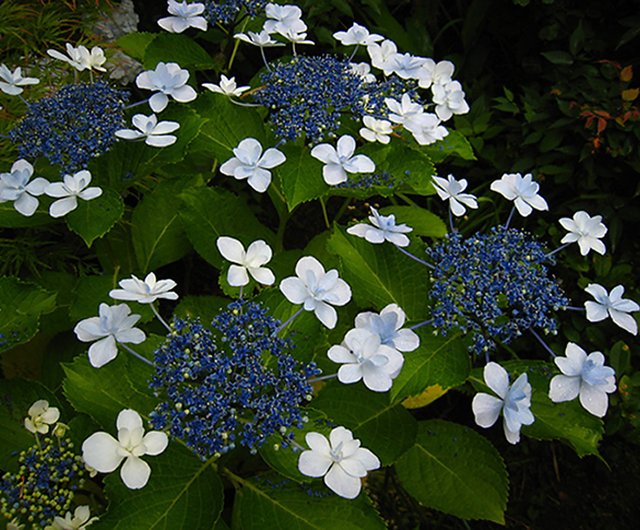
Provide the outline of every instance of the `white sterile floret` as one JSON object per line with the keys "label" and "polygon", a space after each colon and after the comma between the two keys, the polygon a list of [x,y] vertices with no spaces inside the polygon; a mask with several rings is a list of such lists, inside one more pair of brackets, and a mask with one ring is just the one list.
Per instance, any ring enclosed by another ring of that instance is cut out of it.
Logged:
{"label": "white sterile floret", "polygon": [[33,166],[25,160],[21,159],[13,164],[9,173],[0,173],[0,202],[13,201],[15,210],[24,216],[32,216],[38,208],[39,202],[36,197],[44,194],[49,183],[46,179],[39,177],[29,182],[33,172]]}
{"label": "white sterile floret", "polygon": [[47,50],[48,55],[56,59],[66,62],[79,71],[96,69],[98,71],[105,72],[106,70],[102,65],[106,62],[106,58],[102,49],[95,45],[90,52],[86,47],[81,45],[77,48],[66,42],[67,55],[52,49]]}
{"label": "white sterile floret", "polygon": [[393,131],[391,122],[383,119],[378,119],[371,116],[364,116],[363,121],[364,127],[361,128],[359,132],[364,139],[370,142],[379,142],[387,145],[390,141],[390,135]]}
{"label": "white sterile floret", "polygon": [[589,322],[598,322],[610,317],[616,325],[617,325],[636,336],[638,328],[636,319],[628,313],[636,312],[640,310],[640,306],[635,302],[629,299],[623,299],[624,288],[621,284],[613,288],[609,294],[603,286],[596,284],[589,284],[584,290],[594,297],[595,301],[585,301],[586,317]]}
{"label": "white sterile floret", "polygon": [[532,386],[528,383],[527,373],[522,373],[510,387],[509,384],[509,375],[503,367],[494,362],[488,362],[484,369],[484,380],[488,387],[496,393],[499,397],[484,393],[476,394],[472,402],[472,408],[476,422],[480,427],[487,428],[493,426],[502,412],[503,418],[503,428],[507,441],[512,444],[518,443],[520,439],[520,430],[523,425],[531,425],[535,419],[530,410]]}
{"label": "white sterile floret", "polygon": [[49,431],[49,426],[55,424],[58,420],[60,416],[60,410],[56,407],[50,407],[48,401],[44,400],[38,400],[32,404],[28,411],[28,415],[24,420],[24,425],[27,430],[32,433],[47,434]]}
{"label": "white sterile floret", "polygon": [[558,403],[572,400],[579,396],[580,403],[588,412],[598,417],[604,417],[608,407],[608,394],[616,391],[615,372],[612,367],[604,366],[604,357],[601,352],[593,352],[587,355],[585,351],[576,344],[569,342],[566,348],[565,357],[556,357],[554,361],[562,373],[553,377],[550,384],[549,397],[552,401]]}
{"label": "white sterile floret", "polygon": [[581,255],[586,256],[591,249],[602,255],[606,252],[606,248],[604,244],[600,239],[607,233],[607,228],[602,222],[602,216],[598,215],[591,217],[585,210],[574,213],[573,218],[561,218],[559,221],[562,227],[566,229],[569,233],[564,236],[560,243],[570,243],[577,242],[580,248]]}
{"label": "white sterile floret", "polygon": [[271,38],[270,33],[263,29],[263,30],[257,33],[250,31],[247,32],[247,34],[243,33],[238,33],[234,35],[234,38],[238,39],[253,45],[261,48],[268,47],[273,47],[284,46],[285,44],[277,41]]}
{"label": "white sterile floret", "polygon": [[397,47],[393,41],[387,39],[378,44],[379,43],[374,43],[367,46],[367,51],[371,60],[371,65],[376,68],[383,71],[384,75],[388,76],[392,73],[394,64],[394,59],[397,54]]}
{"label": "white sterile floret", "polygon": [[413,229],[405,224],[396,224],[395,215],[391,214],[387,216],[380,215],[374,207],[370,207],[371,213],[369,220],[371,224],[361,223],[355,225],[347,229],[347,233],[366,239],[370,243],[378,244],[387,241],[397,246],[402,247],[408,246],[410,242],[408,237],[404,234],[411,232]]}
{"label": "white sterile floret", "polygon": [[394,73],[403,79],[419,79],[422,74],[422,66],[425,60],[424,58],[415,56],[408,53],[401,54],[397,52],[390,60],[389,67],[392,73]]}
{"label": "white sterile floret", "polygon": [[123,409],[117,417],[118,440],[106,432],[97,432],[88,437],[82,444],[83,458],[85,463],[101,473],[109,473],[115,471],[121,463],[125,461],[120,471],[120,475],[125,485],[131,489],[140,489],[147,484],[151,471],[150,466],[140,458],[145,455],[154,456],[158,455],[164,451],[169,443],[165,432],[151,431],[145,434],[142,419],[138,413],[131,409]]}
{"label": "white sterile floret", "polygon": [[415,130],[409,129],[417,143],[420,145],[430,145],[445,138],[450,132],[441,124],[441,120],[435,114],[429,113],[425,113],[421,118],[420,123],[420,128]]}
{"label": "white sterile floret", "polygon": [[132,123],[139,130],[129,129],[123,129],[116,131],[115,136],[122,139],[129,140],[136,140],[144,138],[145,144],[156,147],[162,147],[170,145],[176,142],[177,136],[167,134],[175,131],[180,127],[179,123],[172,121],[158,121],[157,117],[154,113],[148,116],[141,114],[135,114],[132,119]]}
{"label": "white sterile floret", "polygon": [[172,0],[168,0],[168,12],[171,16],[162,18],[157,21],[158,25],[165,30],[174,33],[181,33],[187,29],[192,27],[203,31],[207,31],[207,20],[202,15],[205,9],[205,5],[201,3],[187,3],[186,0],[179,2]]}
{"label": "white sterile floret", "polygon": [[45,189],[46,195],[59,199],[51,204],[49,208],[49,215],[55,218],[64,216],[78,207],[78,198],[87,201],[92,200],[102,195],[102,189],[98,187],[88,187],[92,178],[91,173],[87,170],[82,170],[72,175],[65,175],[63,182],[56,182],[48,184]]}
{"label": "white sterile floret", "polygon": [[422,65],[422,70],[419,74],[418,79],[419,86],[426,89],[432,87],[432,85],[445,85],[451,82],[454,71],[454,65],[449,61],[441,61],[437,63],[430,58],[426,58]]}
{"label": "white sterile floret", "polygon": [[367,155],[354,155],[356,144],[354,138],[348,135],[344,135],[338,139],[336,148],[329,144],[320,144],[315,146],[311,151],[311,156],[324,163],[322,171],[324,180],[328,185],[336,185],[341,183],[347,181],[348,177],[347,173],[370,173],[375,171],[375,164]]}
{"label": "white sterile floret", "polygon": [[73,515],[68,511],[66,512],[65,517],[55,516],[52,525],[44,529],[46,530],[84,530],[99,519],[96,517],[91,517],[90,509],[88,505],[82,505],[75,508]]}
{"label": "white sterile floret", "polygon": [[285,31],[280,33],[283,37],[293,44],[300,44],[311,45],[315,44],[314,41],[307,39],[307,32],[297,32],[291,29]]}
{"label": "white sterile floret", "polygon": [[393,122],[401,125],[412,132],[421,132],[426,123],[428,114],[426,114],[423,105],[413,102],[409,94],[405,92],[402,96],[400,101],[390,98],[385,98],[385,103],[390,111],[389,116],[389,120]]}
{"label": "white sterile floret", "polygon": [[334,362],[342,364],[338,371],[338,379],[341,383],[348,384],[356,383],[362,379],[367,388],[376,392],[386,392],[391,388],[394,378],[400,373],[404,360],[402,354],[397,350],[389,346],[381,344],[379,335],[366,329],[352,329],[345,336],[341,345],[334,345],[327,352],[328,357]]}
{"label": "white sterile floret", "polygon": [[345,46],[360,45],[368,46],[384,39],[383,36],[376,34],[371,34],[368,29],[354,22],[350,28],[346,31],[339,31],[333,34],[334,38],[339,41]]}
{"label": "white sterile floret", "polygon": [[476,197],[472,194],[462,193],[467,187],[467,179],[456,180],[452,175],[448,175],[447,179],[435,176],[432,177],[434,188],[437,193],[442,200],[449,200],[449,205],[452,213],[456,216],[461,216],[465,214],[466,210],[465,206],[473,209],[477,209],[478,205]]}
{"label": "white sterile floret", "polygon": [[548,206],[544,198],[538,194],[540,184],[533,182],[533,178],[530,173],[522,177],[519,172],[514,174],[505,174],[498,180],[492,182],[490,189],[500,194],[509,200],[513,201],[516,208],[520,215],[526,217],[532,213],[533,209],[541,211],[548,210]]}
{"label": "white sterile floret", "polygon": [[165,109],[169,101],[169,96],[176,101],[184,103],[192,101],[196,99],[197,95],[196,91],[192,87],[187,84],[189,77],[189,72],[185,69],[181,69],[177,63],[169,63],[159,62],[154,70],[145,71],[139,74],[136,78],[136,84],[139,88],[153,91],[155,92],[149,100],[149,104],[154,113],[160,112]]}
{"label": "white sterile floret", "polygon": [[95,342],[89,347],[88,354],[91,365],[96,368],[100,368],[112,360],[117,356],[117,343],[126,343],[141,344],[146,338],[144,332],[138,328],[132,327],[140,320],[140,315],[132,314],[130,308],[125,304],[110,306],[102,302],[99,307],[99,316],[85,319],[76,324],[74,332],[79,340],[83,342]]}
{"label": "white sterile floret", "polygon": [[275,276],[271,270],[263,266],[271,260],[273,253],[269,245],[264,240],[258,240],[251,243],[246,251],[240,241],[231,237],[225,236],[221,236],[216,241],[217,248],[225,259],[233,263],[230,267],[227,276],[227,282],[232,286],[244,286],[249,284],[249,274],[258,282],[265,285],[272,285],[275,281]]}
{"label": "white sterile floret", "polygon": [[305,32],[307,28],[306,24],[301,20],[302,12],[298,6],[292,5],[281,5],[270,3],[265,8],[267,19],[264,24],[263,29],[269,33],[276,33],[283,34],[288,32],[295,33]]}
{"label": "white sterile floret", "polygon": [[239,143],[233,150],[235,156],[221,165],[220,170],[225,175],[232,176],[238,180],[247,179],[250,186],[256,191],[262,193],[266,191],[271,181],[271,172],[267,171],[287,161],[285,155],[280,151],[274,148],[268,148],[263,154],[263,148],[259,141],[253,138],[246,138]]}
{"label": "white sterile floret", "polygon": [[23,77],[21,67],[17,67],[13,72],[4,64],[0,64],[0,91],[8,95],[20,95],[25,90],[21,87],[40,83],[38,78]]}
{"label": "white sterile floret", "polygon": [[134,301],[143,304],[150,304],[154,302],[158,299],[163,299],[174,300],[178,299],[178,294],[172,291],[177,286],[176,282],[170,279],[162,280],[157,280],[155,274],[152,272],[145,277],[144,282],[134,275],[130,278],[122,280],[118,283],[121,289],[114,289],[109,292],[110,297],[117,300]]}
{"label": "white sterile floret", "polygon": [[386,306],[380,313],[366,312],[359,313],[355,319],[355,325],[356,329],[365,329],[379,336],[381,344],[388,346],[402,352],[411,352],[418,348],[420,344],[420,340],[417,334],[411,329],[401,329],[405,322],[406,316],[403,310],[397,304],[393,303]]}
{"label": "white sterile floret", "polygon": [[452,81],[446,84],[433,84],[432,89],[433,101],[436,105],[436,114],[441,120],[446,121],[450,119],[454,114],[459,115],[468,113],[470,109],[465,99],[465,94],[459,82]]}
{"label": "white sterile floret", "polygon": [[250,86],[242,86],[238,87],[234,77],[228,78],[222,73],[220,79],[220,84],[207,83],[203,83],[202,86],[215,93],[218,93],[230,97],[234,96],[239,97],[245,92],[251,88]]}
{"label": "white sterile floret", "polygon": [[352,432],[342,426],[332,429],[328,439],[322,434],[315,432],[306,433],[305,440],[310,449],[301,453],[298,462],[298,469],[303,475],[316,478],[323,477],[325,485],[342,498],[353,499],[357,497],[361,490],[361,479],[366,476],[368,471],[380,468],[380,461],[370,450],[360,447],[360,441],[353,438]]}
{"label": "white sterile floret", "polygon": [[322,324],[333,330],[337,322],[337,313],[333,306],[343,306],[351,300],[351,290],[348,284],[338,277],[338,271],[334,269],[325,272],[324,268],[318,260],[311,256],[305,256],[298,261],[295,268],[296,277],[289,277],[282,280],[279,287],[284,296],[293,304],[303,304],[304,311],[313,311]]}
{"label": "white sterile floret", "polygon": [[371,83],[376,81],[375,75],[371,73],[371,66],[367,63],[364,62],[360,63],[349,63],[350,71],[352,72],[360,77],[364,83]]}

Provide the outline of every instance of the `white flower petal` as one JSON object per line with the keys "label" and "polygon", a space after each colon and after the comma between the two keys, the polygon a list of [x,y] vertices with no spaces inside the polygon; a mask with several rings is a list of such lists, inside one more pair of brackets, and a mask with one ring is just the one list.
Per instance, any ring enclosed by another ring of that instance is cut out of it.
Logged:
{"label": "white flower petal", "polygon": [[[332,460],[328,457],[321,454],[315,450],[303,451],[300,455],[298,462],[298,469],[303,475],[316,478],[324,476],[327,472],[332,464]],[[311,434],[319,434],[317,433],[308,433]]]}
{"label": "white flower petal", "polygon": [[114,337],[110,335],[96,342],[89,347],[88,354],[91,365],[96,368],[99,368],[111,361],[117,356],[118,351]]}
{"label": "white flower petal", "polygon": [[353,499],[359,495],[361,488],[361,480],[348,474],[338,465],[334,465],[324,477],[324,481],[327,486],[338,495],[344,498]]}
{"label": "white flower petal", "polygon": [[117,440],[107,433],[103,432],[96,432],[87,438],[82,444],[83,458],[86,464],[102,473],[109,473],[115,470],[122,461],[123,457],[120,454],[120,445]]}
{"label": "white flower petal", "polygon": [[503,405],[503,401],[495,397],[485,393],[477,393],[472,400],[472,408],[475,418],[476,423],[483,428],[487,428],[493,426],[497,420]]}
{"label": "white flower petal", "polygon": [[580,383],[581,381],[579,376],[575,376],[555,375],[551,381],[549,391],[549,397],[553,402],[557,403],[574,400],[578,396],[580,389]]}
{"label": "white flower petal", "polygon": [[151,473],[151,469],[148,464],[138,457],[132,455],[126,458],[125,462],[120,471],[121,478],[126,486],[130,489],[139,489],[144,487],[147,483]]}

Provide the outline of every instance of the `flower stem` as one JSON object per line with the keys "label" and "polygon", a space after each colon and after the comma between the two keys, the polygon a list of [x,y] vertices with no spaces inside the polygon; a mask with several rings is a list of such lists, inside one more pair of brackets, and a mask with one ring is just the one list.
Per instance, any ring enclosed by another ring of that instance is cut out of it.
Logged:
{"label": "flower stem", "polygon": [[359,46],[360,45],[356,45],[348,60],[350,62],[351,62],[358,50]]}
{"label": "flower stem", "polygon": [[292,48],[293,56],[295,57],[297,56],[296,45],[295,47],[295,42],[292,42]]}
{"label": "flower stem", "polygon": [[548,258],[552,256],[558,252],[562,250],[570,245],[570,243],[565,243],[553,251],[546,254],[544,258]]}
{"label": "flower stem", "polygon": [[428,320],[427,320],[410,327],[409,329],[412,330],[417,329],[424,326],[431,324],[434,320],[433,318]]}
{"label": "flower stem", "polygon": [[587,310],[583,307],[567,306],[565,306],[564,309],[566,310],[583,312]]}
{"label": "flower stem", "polygon": [[234,100],[233,98],[229,98],[230,101],[234,104],[238,106],[245,107],[259,107],[262,105],[250,103],[246,103]]}
{"label": "flower stem", "polygon": [[505,226],[504,225],[505,230],[509,228],[510,223],[513,217],[514,213],[516,209],[514,205],[511,210]]}
{"label": "flower stem", "polygon": [[435,269],[435,266],[419,258],[407,251],[403,248],[399,246],[396,245],[396,248],[409,257],[414,260],[428,267],[428,268]]}
{"label": "flower stem", "polygon": [[324,220],[326,228],[329,229],[331,228],[326,207],[326,205],[323,197],[320,197],[320,202]]}
{"label": "flower stem", "polygon": [[275,335],[281,331],[287,327],[304,309],[304,305],[303,307],[301,307],[288,319],[275,331]]}
{"label": "flower stem", "polygon": [[308,383],[313,383],[331,379],[337,377],[337,373],[333,374],[312,378],[307,380]]}
{"label": "flower stem", "polygon": [[453,216],[451,209],[450,207],[449,209],[449,221],[450,227],[452,232],[456,232],[456,229],[454,225]]}
{"label": "flower stem", "polygon": [[[228,73],[231,69],[237,53],[240,44],[240,40],[238,39],[234,39],[234,44],[227,68]],[[241,29],[240,32],[243,33],[247,25],[249,19],[246,19],[243,24]]]}
{"label": "flower stem", "polygon": [[151,366],[155,366],[153,362],[150,361],[141,355],[136,352],[125,344],[121,343],[117,343],[119,344],[126,350],[134,356],[145,363]]}
{"label": "flower stem", "polygon": [[153,303],[150,304],[153,313],[169,332],[172,332],[173,330],[161,316],[155,307]]}
{"label": "flower stem", "polygon": [[243,287],[245,287],[241,285],[240,287],[239,296],[239,300],[242,300],[243,294]]}
{"label": "flower stem", "polygon": [[128,110],[132,108],[134,108],[138,106],[143,105],[149,102],[149,98],[142,100],[132,104],[128,105],[124,108],[124,110]]}
{"label": "flower stem", "polygon": [[556,355],[553,351],[546,343],[542,337],[532,328],[529,328],[529,330],[532,334],[540,343],[550,355],[555,359]]}
{"label": "flower stem", "polygon": [[263,46],[259,46],[260,50],[261,56],[265,65],[265,66],[270,73],[271,71],[271,69],[267,61]]}

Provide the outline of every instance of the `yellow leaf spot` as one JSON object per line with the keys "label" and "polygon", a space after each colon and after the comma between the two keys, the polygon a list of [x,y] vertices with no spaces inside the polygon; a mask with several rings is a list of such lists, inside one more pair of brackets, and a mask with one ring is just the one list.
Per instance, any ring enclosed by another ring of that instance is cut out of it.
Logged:
{"label": "yellow leaf spot", "polygon": [[640,92],[640,89],[636,88],[632,88],[634,89],[628,89],[623,91],[622,94],[622,99],[625,101],[634,101],[638,96]]}
{"label": "yellow leaf spot", "polygon": [[628,82],[632,79],[633,75],[633,69],[631,65],[629,65],[622,69],[620,73],[620,80],[624,82]]}
{"label": "yellow leaf spot", "polygon": [[429,387],[420,394],[406,398],[402,403],[405,408],[412,409],[420,408],[428,405],[444,395],[449,390],[443,388],[439,385],[436,384]]}

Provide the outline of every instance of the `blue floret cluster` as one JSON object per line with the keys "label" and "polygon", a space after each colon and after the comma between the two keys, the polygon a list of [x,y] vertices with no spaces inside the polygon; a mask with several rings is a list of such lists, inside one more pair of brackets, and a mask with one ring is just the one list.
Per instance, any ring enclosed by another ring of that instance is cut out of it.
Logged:
{"label": "blue floret cluster", "polygon": [[513,228],[495,227],[487,234],[479,233],[464,239],[459,232],[450,233],[444,240],[426,251],[435,267],[432,273],[433,327],[445,335],[453,328],[471,332],[473,342],[470,349],[477,354],[485,354],[496,347],[497,342],[506,344],[529,329],[555,334],[557,330],[557,322],[553,316],[554,312],[567,306],[569,302],[556,281],[549,274],[546,264],[553,264],[553,259],[547,255],[542,244],[526,232]]}
{"label": "blue floret cluster", "polygon": [[81,486],[85,473],[85,467],[81,456],[75,453],[73,444],[70,439],[59,438],[52,436],[40,437],[40,446],[34,446],[20,453],[18,461],[19,470],[15,474],[7,472],[0,479],[0,514],[10,520],[15,520],[34,528],[42,528],[52,523],[55,516],[63,514],[71,507],[75,492]]}
{"label": "blue floret cluster", "polygon": [[302,136],[307,142],[315,143],[335,136],[341,125],[341,118],[345,113],[358,122],[366,114],[385,118],[388,112],[384,104],[384,97],[398,97],[411,88],[398,77],[382,82],[367,82],[358,74],[353,71],[347,58],[341,59],[331,55],[321,56],[296,56],[289,60],[272,65],[270,70],[261,75],[261,83],[265,86],[254,94],[255,101],[269,109],[271,120],[276,136],[287,141],[296,139]]}
{"label": "blue floret cluster", "polygon": [[280,338],[276,335],[280,322],[269,315],[260,304],[238,299],[214,318],[210,328],[203,326],[198,319],[175,319],[173,323],[174,330],[155,354],[156,372],[149,385],[162,400],[150,416],[154,428],[166,430],[172,435],[181,439],[202,459],[219,456],[239,445],[249,448],[254,453],[273,433],[281,433],[283,446],[287,446],[293,438],[293,433],[288,432],[289,427],[301,428],[306,420],[301,406],[311,398],[312,388],[307,380],[320,372],[313,363],[305,366],[295,360],[290,353],[292,346],[289,340]]}
{"label": "blue floret cluster", "polygon": [[87,167],[91,158],[107,152],[116,141],[115,132],[124,126],[124,110],[130,94],[126,91],[114,89],[104,82],[99,80],[93,83],[85,83],[65,85],[53,95],[28,104],[28,112],[9,133],[12,142],[16,145],[21,158],[33,161],[42,156],[48,159],[50,163],[61,165],[63,174],[76,172]]}
{"label": "blue floret cluster", "polygon": [[262,12],[267,4],[268,0],[231,0],[213,1],[209,0],[204,2],[205,6],[204,17],[212,24],[219,23],[225,25],[234,21],[240,12],[244,11],[249,17],[253,17]]}

